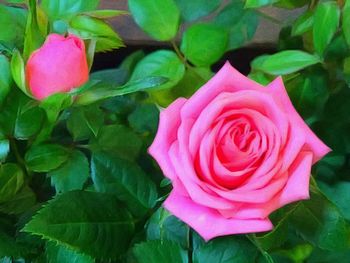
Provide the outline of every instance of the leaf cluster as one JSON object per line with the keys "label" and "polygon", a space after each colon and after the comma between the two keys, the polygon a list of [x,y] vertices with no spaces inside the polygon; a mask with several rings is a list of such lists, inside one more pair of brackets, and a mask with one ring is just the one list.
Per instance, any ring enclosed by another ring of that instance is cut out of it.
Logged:
{"label": "leaf cluster", "polygon": [[[25,63],[32,52],[41,46],[48,33],[76,34],[85,40],[90,67],[96,52],[104,52],[124,46],[122,41],[106,20],[126,13],[118,10],[98,10],[99,0],[8,0],[6,4],[0,4],[0,262],[60,262],[176,263],[281,262],[308,263],[350,262],[349,202],[350,198],[350,117],[350,1],[264,0],[229,1],[211,0],[128,0],[129,8],[135,22],[152,38],[169,47],[146,54],[139,50],[127,57],[119,67],[91,73],[88,83],[68,94],[56,94],[40,102],[33,100],[28,91],[24,71]],[[314,167],[311,188],[311,199],[284,207],[270,216],[276,228],[269,233],[220,237],[207,243],[192,230],[160,206],[172,188],[147,152],[157,130],[159,110],[179,97],[189,97],[212,76],[211,66],[227,53],[248,43],[254,35],[260,20],[268,18],[265,9],[267,5],[291,9],[304,7],[302,13],[294,21],[286,22],[281,31],[276,54],[259,56],[252,63],[250,77],[265,85],[278,75],[282,75],[293,104],[314,131],[332,148],[333,152]]]}

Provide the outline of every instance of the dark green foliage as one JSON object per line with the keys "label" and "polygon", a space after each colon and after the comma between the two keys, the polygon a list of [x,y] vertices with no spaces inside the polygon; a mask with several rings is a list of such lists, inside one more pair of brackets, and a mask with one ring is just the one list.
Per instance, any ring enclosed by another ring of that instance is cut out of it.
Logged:
{"label": "dark green foliage", "polygon": [[[97,10],[100,0],[47,0],[37,1],[7,0],[0,3],[0,263],[71,263],[230,263],[271,262],[282,263],[348,263],[350,259],[350,117],[350,1],[260,0],[192,0],[128,0],[130,15],[146,34],[166,48],[146,54],[139,50],[126,58],[119,67],[91,73],[88,82],[69,93],[56,94],[40,102],[31,98],[25,73],[25,65],[30,54],[40,46],[48,33],[76,34],[85,40],[88,64],[92,65],[95,52],[104,52],[124,46],[122,40],[106,20],[126,13],[119,10]],[[333,151],[312,168],[311,199],[286,206],[269,215],[275,227],[272,231],[264,233],[218,237],[206,243],[197,233],[161,206],[171,189],[171,182],[164,178],[158,166],[146,152],[157,131],[160,111],[179,97],[189,97],[214,75],[210,67],[225,57],[225,52],[242,47],[250,42],[263,18],[278,23],[263,6],[271,6],[292,9],[302,7],[303,11],[293,20],[284,17],[276,53],[257,57],[252,62],[251,78],[265,85],[281,74],[288,93],[296,109],[311,128]]]}

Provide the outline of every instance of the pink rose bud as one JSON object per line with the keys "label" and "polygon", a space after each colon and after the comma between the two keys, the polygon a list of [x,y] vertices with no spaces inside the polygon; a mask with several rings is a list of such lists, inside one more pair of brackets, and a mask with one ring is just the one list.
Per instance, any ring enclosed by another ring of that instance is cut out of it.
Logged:
{"label": "pink rose bud", "polygon": [[88,80],[89,72],[85,51],[85,46],[83,41],[79,38],[73,35],[66,37],[56,34],[50,34],[47,38],[43,46],[31,54],[26,66],[26,77],[29,88],[32,94],[36,99],[41,100],[55,93],[63,93],[68,92],[75,88],[80,86]]}
{"label": "pink rose bud", "polygon": [[309,198],[309,183],[311,166],[331,150],[309,128],[293,107],[280,76],[266,87],[247,78],[227,64],[206,84],[189,99],[179,98],[161,113],[158,132],[149,152],[157,161],[165,175],[172,181],[173,189],[164,204],[169,211],[195,229],[204,239],[208,240],[218,236],[266,231],[270,230],[274,227],[268,217],[273,211],[289,203]]}

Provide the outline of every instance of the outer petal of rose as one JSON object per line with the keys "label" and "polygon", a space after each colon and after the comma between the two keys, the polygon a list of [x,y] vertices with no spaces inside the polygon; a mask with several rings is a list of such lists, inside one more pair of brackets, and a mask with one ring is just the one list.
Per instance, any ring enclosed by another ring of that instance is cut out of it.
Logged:
{"label": "outer petal of rose", "polygon": [[284,145],[284,149],[281,153],[281,159],[283,159],[283,162],[281,170],[284,171],[289,168],[291,164],[302,150],[306,140],[305,136],[305,132],[297,126],[294,126],[292,122],[290,124],[287,143]]}
{"label": "outer petal of rose", "polygon": [[[283,206],[290,203],[301,200],[308,199],[309,197],[309,182],[311,170],[313,155],[311,152],[301,152],[289,169],[289,178],[283,190],[274,197],[269,201],[265,203],[259,204],[247,204],[242,203],[236,211],[232,210],[230,215],[239,218],[266,218],[270,213]],[[230,214],[230,211],[222,211],[226,216]]]}
{"label": "outer petal of rose", "polygon": [[184,107],[183,114],[188,117],[196,118],[209,103],[214,100],[216,96],[224,92],[235,92],[241,90],[258,90],[261,92],[267,93],[264,87],[243,75],[231,66],[229,62],[226,62],[224,66],[217,73],[191,97],[190,101]]}
{"label": "outer petal of rose", "polygon": [[180,111],[187,99],[180,98],[175,101],[167,108],[163,110],[160,114],[159,127],[155,138],[153,142],[148,151],[158,163],[162,170],[165,176],[172,180],[176,177],[171,161],[168,156],[168,152],[170,148],[172,143],[177,139],[177,130],[179,126],[181,121],[180,116]]}
{"label": "outer petal of rose", "polygon": [[217,211],[194,203],[189,197],[185,197],[179,194],[174,189],[164,203],[165,208],[171,212],[174,215],[189,225],[194,229],[207,241],[215,237],[226,235],[269,231],[274,227],[268,218],[262,219],[238,219],[232,218],[228,219],[224,217]]}
{"label": "outer petal of rose", "polygon": [[332,150],[321,141],[307,125],[300,116],[297,112],[292,104],[284,86],[282,78],[278,77],[267,86],[267,88],[272,94],[276,100],[280,100],[284,106],[289,118],[292,125],[296,125],[305,132],[306,141],[305,150],[311,150],[314,154],[313,159],[313,163],[314,163],[321,159],[326,154]]}

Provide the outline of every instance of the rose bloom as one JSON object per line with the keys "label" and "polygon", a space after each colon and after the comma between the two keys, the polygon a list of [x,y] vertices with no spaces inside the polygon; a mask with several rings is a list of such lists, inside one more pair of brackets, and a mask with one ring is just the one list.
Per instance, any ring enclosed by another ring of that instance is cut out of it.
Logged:
{"label": "rose bloom", "polygon": [[85,51],[85,46],[83,41],[79,38],[73,35],[66,37],[56,34],[50,34],[47,38],[43,46],[31,54],[26,66],[26,79],[31,93],[36,99],[41,100],[55,93],[63,93],[68,92],[75,88],[80,86],[88,80],[89,72]]}
{"label": "rose bloom", "polygon": [[309,183],[311,166],[331,150],[312,132],[295,110],[287,94],[281,76],[265,87],[240,74],[227,62],[218,73],[189,99],[179,98],[161,112],[158,131],[155,139],[149,150],[150,154],[156,159],[166,177],[172,181],[173,189],[164,203],[166,209],[196,230],[205,240],[224,235],[267,231],[274,227],[268,217],[271,212],[291,202],[309,198]]}

